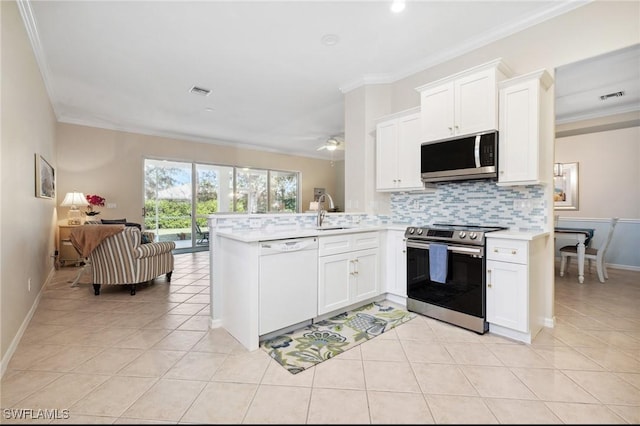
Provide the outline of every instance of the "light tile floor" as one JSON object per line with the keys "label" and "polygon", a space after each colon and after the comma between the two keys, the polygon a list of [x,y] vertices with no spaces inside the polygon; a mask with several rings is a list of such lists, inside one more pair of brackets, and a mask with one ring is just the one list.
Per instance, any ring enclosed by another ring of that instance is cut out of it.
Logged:
{"label": "light tile floor", "polygon": [[[106,287],[95,297],[90,284],[69,288],[77,268],[62,268],[44,290],[40,303],[1,382],[2,423],[285,423],[300,424],[363,423],[453,423],[583,423],[640,423],[640,273],[611,269],[608,283],[599,284],[596,273],[587,274],[584,285],[579,285],[573,269],[563,278],[556,276],[556,328],[543,330],[530,346],[489,334],[480,335],[421,316],[314,368],[293,376],[261,350],[248,352],[222,329],[208,329],[209,299],[209,271],[208,252],[178,255],[171,285],[162,278],[132,295],[123,287]],[[30,416],[71,416],[67,419],[20,420],[11,417],[30,409]]]}

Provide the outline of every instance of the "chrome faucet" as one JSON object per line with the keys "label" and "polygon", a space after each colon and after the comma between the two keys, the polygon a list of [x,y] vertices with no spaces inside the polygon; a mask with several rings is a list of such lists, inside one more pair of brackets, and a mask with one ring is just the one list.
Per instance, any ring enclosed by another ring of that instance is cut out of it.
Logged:
{"label": "chrome faucet", "polygon": [[327,193],[326,192],[322,194],[321,194],[318,199],[318,205],[317,226],[321,228],[326,212],[323,205],[325,197],[329,199],[330,207],[328,208],[332,209],[335,208],[334,203],[331,196]]}

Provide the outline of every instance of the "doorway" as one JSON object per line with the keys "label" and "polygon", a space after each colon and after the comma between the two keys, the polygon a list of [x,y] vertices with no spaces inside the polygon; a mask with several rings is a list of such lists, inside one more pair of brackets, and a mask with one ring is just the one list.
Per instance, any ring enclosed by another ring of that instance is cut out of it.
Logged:
{"label": "doorway", "polygon": [[209,233],[207,216],[216,212],[233,211],[233,167],[156,159],[144,159],[144,217],[145,229],[155,232],[158,241],[175,241],[177,252],[207,250],[209,246]]}

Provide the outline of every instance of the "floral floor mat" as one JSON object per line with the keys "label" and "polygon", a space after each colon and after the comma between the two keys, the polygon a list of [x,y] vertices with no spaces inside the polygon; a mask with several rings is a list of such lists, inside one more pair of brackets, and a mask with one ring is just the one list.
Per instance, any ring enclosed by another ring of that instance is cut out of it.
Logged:
{"label": "floral floor mat", "polygon": [[328,319],[317,322],[301,329],[283,334],[262,342],[260,347],[291,373],[296,374],[319,363],[327,360],[414,318],[416,314],[397,308],[383,301],[371,303],[354,310],[343,313]]}

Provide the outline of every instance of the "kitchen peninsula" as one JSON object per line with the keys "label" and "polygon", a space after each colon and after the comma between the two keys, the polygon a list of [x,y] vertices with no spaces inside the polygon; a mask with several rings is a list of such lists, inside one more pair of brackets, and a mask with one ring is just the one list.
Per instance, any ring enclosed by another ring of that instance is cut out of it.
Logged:
{"label": "kitchen peninsula", "polygon": [[[261,340],[279,333],[290,331],[373,301],[387,299],[407,307],[407,261],[405,232],[408,224],[394,223],[385,216],[339,213],[329,214],[322,229],[316,226],[316,214],[300,214],[215,215],[209,216],[211,263],[211,328],[223,327],[248,350],[258,349]],[[486,279],[486,284],[491,293],[491,300],[487,299],[487,319],[492,333],[529,343],[542,326],[553,326],[553,322],[542,312],[549,291],[535,274],[540,269],[541,255],[550,233],[542,231],[522,231],[517,229],[494,232],[492,252],[487,258],[497,260]],[[504,289],[517,291],[520,298],[516,308],[501,285],[503,275],[513,283]],[[520,263],[518,274],[502,274],[513,263]],[[515,315],[518,321],[510,321]]]}
{"label": "kitchen peninsula", "polygon": [[375,222],[365,215],[331,214],[322,228],[315,225],[315,214],[281,215],[251,215],[246,226],[234,219],[232,226],[225,226],[225,217],[217,216],[210,220],[209,230],[216,230],[211,233],[212,326],[222,326],[249,350],[257,349],[261,336],[303,325],[349,308],[384,298],[381,286],[381,232],[389,226]]}

